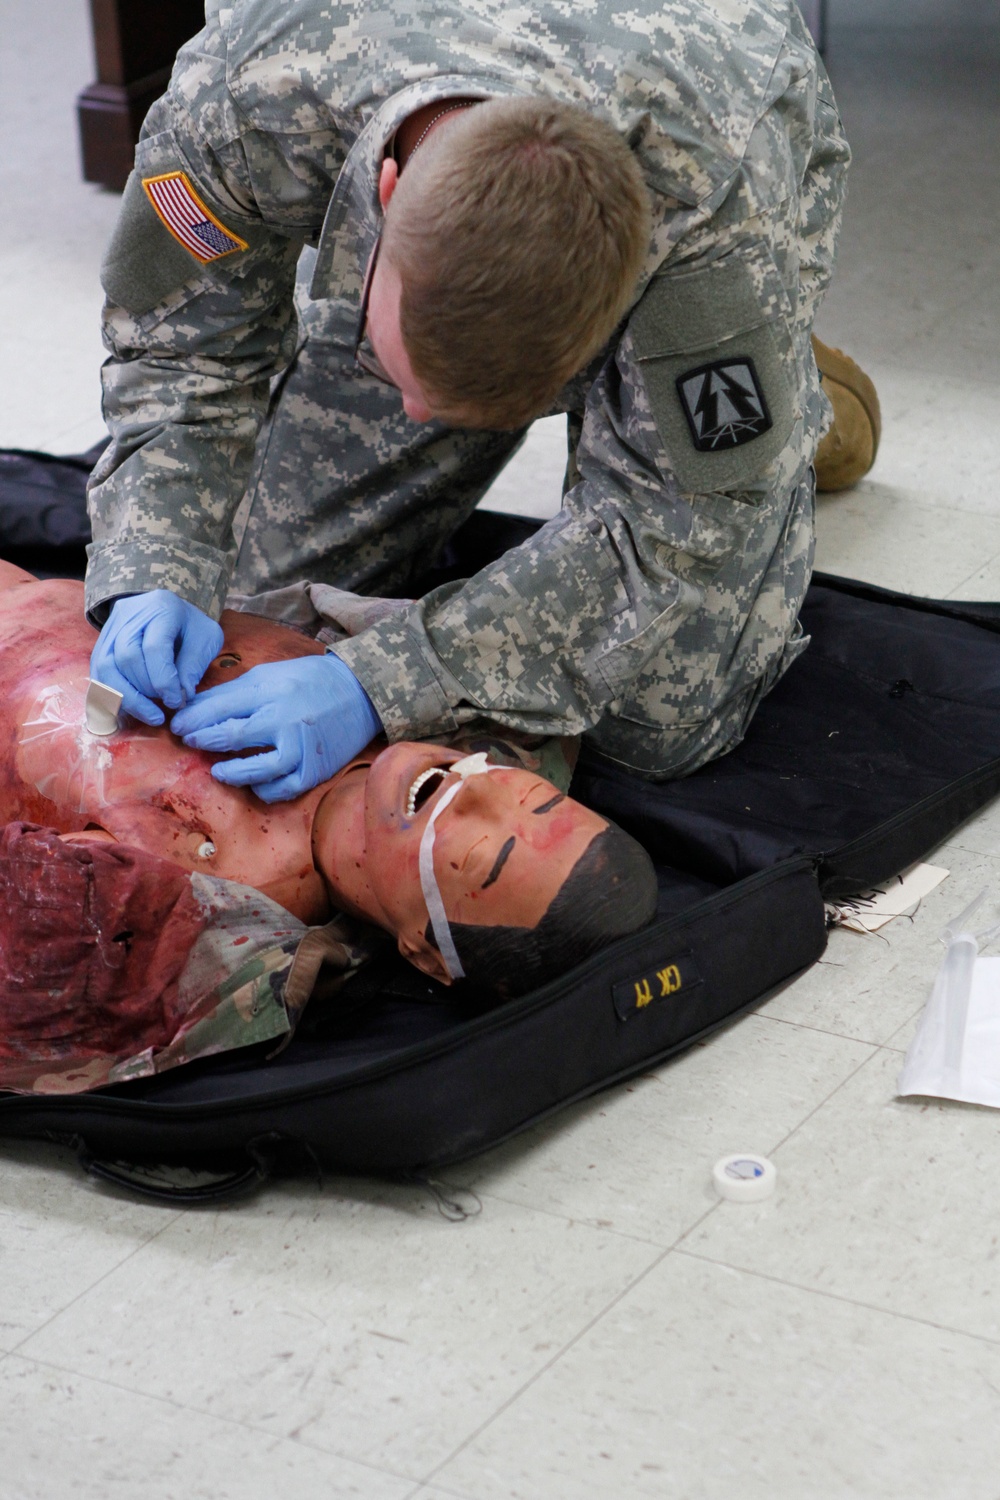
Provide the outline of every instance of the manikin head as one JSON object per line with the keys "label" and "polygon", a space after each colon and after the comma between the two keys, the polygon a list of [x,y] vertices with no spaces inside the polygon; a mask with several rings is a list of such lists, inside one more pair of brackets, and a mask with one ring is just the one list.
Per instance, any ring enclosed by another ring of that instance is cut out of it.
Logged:
{"label": "manikin head", "polygon": [[416,422],[436,417],[457,426],[505,429],[519,428],[550,408],[562,386],[607,342],[629,303],[648,248],[650,225],[649,199],[636,158],[611,126],[579,108],[539,98],[493,99],[441,116],[399,173],[394,160],[384,162],[379,188],[385,220],[380,248],[369,275],[366,336],[386,375],[400,389],[405,410]]}
{"label": "manikin head", "polygon": [[[566,970],[615,937],[645,926],[656,909],[656,881],[650,860],[638,844],[598,814],[567,797],[536,773],[505,767],[484,768],[481,756],[470,758],[436,745],[402,742],[371,758],[361,757],[335,780],[318,811],[313,851],[336,904],[392,933],[404,958],[445,985],[462,974],[502,996],[523,992]],[[437,892],[445,932],[432,909]]]}

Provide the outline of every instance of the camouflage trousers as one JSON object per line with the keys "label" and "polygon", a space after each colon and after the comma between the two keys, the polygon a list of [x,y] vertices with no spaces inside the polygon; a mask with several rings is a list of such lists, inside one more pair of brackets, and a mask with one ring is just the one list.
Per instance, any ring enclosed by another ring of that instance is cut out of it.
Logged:
{"label": "camouflage trousers", "polygon": [[[237,528],[244,527],[231,590],[247,597],[307,580],[367,595],[408,596],[523,439],[524,434],[450,430],[437,424],[415,425],[403,415],[398,393],[357,369],[347,326],[338,326],[336,303],[300,305],[299,352],[276,387]],[[761,698],[807,645],[796,622],[813,557],[813,482],[809,451],[785,456],[782,482],[752,495],[683,495],[675,482],[663,491],[664,539],[678,570],[679,587],[702,601],[680,619],[669,640],[644,661],[586,738],[594,751],[653,779],[684,776],[739,743]],[[532,731],[507,711],[501,727]],[[571,408],[571,439],[581,429]],[[583,390],[570,393],[579,412]]]}

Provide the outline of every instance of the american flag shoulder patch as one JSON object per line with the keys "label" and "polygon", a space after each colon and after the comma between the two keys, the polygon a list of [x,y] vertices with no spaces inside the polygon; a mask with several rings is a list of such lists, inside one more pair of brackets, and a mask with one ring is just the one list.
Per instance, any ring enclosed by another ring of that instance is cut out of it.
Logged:
{"label": "american flag shoulder patch", "polygon": [[224,226],[199,198],[185,172],[176,171],[143,179],[143,187],[160,220],[177,241],[203,264],[207,264],[239,250],[245,252],[249,247],[247,242]]}

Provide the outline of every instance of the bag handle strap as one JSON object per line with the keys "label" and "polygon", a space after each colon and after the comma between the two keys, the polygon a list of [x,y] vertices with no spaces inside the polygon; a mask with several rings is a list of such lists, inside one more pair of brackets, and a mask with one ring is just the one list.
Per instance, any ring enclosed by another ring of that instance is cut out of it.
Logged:
{"label": "bag handle strap", "polygon": [[77,1158],[80,1165],[90,1176],[153,1201],[180,1206],[210,1204],[256,1191],[270,1178],[277,1158],[277,1149],[282,1137],[266,1134],[247,1143],[244,1156],[237,1158],[232,1167],[218,1171],[159,1164],[133,1163],[117,1159],[110,1160],[93,1155],[85,1141],[77,1140]]}

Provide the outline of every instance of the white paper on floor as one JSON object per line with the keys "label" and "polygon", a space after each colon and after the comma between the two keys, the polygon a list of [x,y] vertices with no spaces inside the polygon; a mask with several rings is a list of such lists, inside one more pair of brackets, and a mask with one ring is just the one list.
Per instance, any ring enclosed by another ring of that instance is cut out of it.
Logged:
{"label": "white paper on floor", "polygon": [[828,925],[847,928],[862,933],[873,933],[896,917],[910,912],[949,875],[947,870],[924,863],[918,863],[894,877],[883,886],[826,906]]}
{"label": "white paper on floor", "polygon": [[898,1079],[897,1090],[900,1095],[920,1095],[947,1098],[1000,1108],[1000,957],[978,957],[972,954],[971,975],[968,991],[968,1004],[963,1026],[949,1023],[940,975]]}
{"label": "white paper on floor", "polygon": [[947,923],[940,935],[946,946],[929,998],[897,1082],[898,1093],[936,1096],[1000,1107],[1000,960],[980,958],[980,951],[1000,935],[1000,920],[975,932],[973,922],[990,893],[986,886],[963,911]]}

